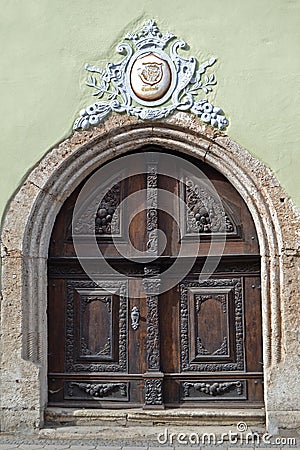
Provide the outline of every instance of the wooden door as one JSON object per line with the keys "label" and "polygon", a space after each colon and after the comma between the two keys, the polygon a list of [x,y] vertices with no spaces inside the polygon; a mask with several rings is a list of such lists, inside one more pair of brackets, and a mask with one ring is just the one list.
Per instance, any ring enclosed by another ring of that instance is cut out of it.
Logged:
{"label": "wooden door", "polygon": [[[85,272],[78,260],[72,237],[72,221],[74,206],[84,183],[65,202],[56,220],[50,243],[48,273],[49,281],[48,322],[48,367],[49,405],[79,407],[123,408],[142,406],[146,408],[222,406],[229,407],[262,406],[263,396],[260,280],[260,261],[257,237],[252,218],[240,195],[222,175],[204,163],[189,159],[209,179],[222,202],[223,211],[220,210],[214,191],[209,189],[171,159],[169,163],[180,176],[173,177],[160,171],[162,150],[153,148],[144,150],[138,174],[126,176],[126,165],[99,203],[92,219],[83,220],[79,232],[84,249],[89,258],[89,274]],[[88,231],[95,234],[96,244],[115,273],[104,267],[99,277],[99,265]],[[123,200],[137,193],[144,204],[132,217]],[[214,240],[221,253],[210,256],[211,265],[207,268],[208,255]],[[163,251],[159,251],[157,229],[166,234]],[[169,194],[169,204],[158,207],[163,191]],[[126,223],[130,223],[127,237],[125,227]],[[212,265],[214,269],[207,277]]]}

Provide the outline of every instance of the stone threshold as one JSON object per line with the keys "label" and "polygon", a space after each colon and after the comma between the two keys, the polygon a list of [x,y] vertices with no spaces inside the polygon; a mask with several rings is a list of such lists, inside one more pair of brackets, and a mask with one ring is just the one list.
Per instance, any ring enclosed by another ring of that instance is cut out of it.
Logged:
{"label": "stone threshold", "polygon": [[201,409],[177,409],[155,410],[131,409],[126,409],[118,410],[62,408],[53,407],[49,408],[45,411],[45,421],[46,427],[53,427],[71,425],[75,426],[82,425],[110,425],[108,424],[123,426],[143,426],[164,425],[189,426],[193,425],[204,426],[235,426],[240,422],[244,422],[248,425],[262,427],[265,423],[265,412],[264,408],[258,409],[227,409],[223,408]]}
{"label": "stone threshold", "polygon": [[188,438],[195,438],[196,434],[201,440],[204,435],[204,446],[228,447],[228,436],[232,433],[238,433],[240,424],[247,429],[243,433],[239,433],[240,438],[239,445],[243,442],[246,433],[258,433],[262,435],[265,431],[264,423],[265,419],[264,410],[253,409],[241,410],[237,409],[233,410],[223,409],[197,410],[178,409],[170,410],[144,410],[140,409],[116,410],[94,410],[49,408],[46,413],[47,427],[39,430],[38,438],[43,441],[72,442],[95,442],[115,446],[128,446],[139,445],[144,448],[145,444],[156,447],[162,444],[172,445],[177,448],[179,436],[183,433]]}

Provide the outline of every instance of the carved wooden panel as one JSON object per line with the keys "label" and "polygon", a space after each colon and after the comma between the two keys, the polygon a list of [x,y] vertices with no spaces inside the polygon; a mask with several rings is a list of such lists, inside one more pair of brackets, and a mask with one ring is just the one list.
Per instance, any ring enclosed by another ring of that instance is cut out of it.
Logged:
{"label": "carved wooden panel", "polygon": [[69,220],[67,235],[69,239],[72,237],[72,232],[81,236],[90,236],[95,234],[100,237],[119,236],[122,234],[121,225],[121,221],[122,211],[118,208],[124,196],[124,181],[120,182],[117,176],[115,180],[111,180],[114,184],[110,183],[110,188],[104,185],[98,187],[97,191],[93,192],[88,196],[86,202],[82,201],[82,204],[77,211],[76,219],[72,224],[72,220]]}
{"label": "carved wooden panel", "polygon": [[80,344],[79,349],[79,359],[90,359],[102,361],[107,360],[111,361],[116,360],[116,356],[117,347],[114,341],[114,328],[116,328],[116,321],[118,317],[117,302],[117,297],[105,291],[96,290],[78,289],[78,294],[77,298],[80,303],[75,310],[80,313],[76,321],[79,325],[76,329],[76,336]]}
{"label": "carved wooden panel", "polygon": [[228,400],[247,400],[247,380],[217,380],[202,380],[198,382],[192,381],[187,381],[181,382],[181,399],[185,401],[198,401],[196,400],[209,401],[214,400],[221,401],[225,399]]}
{"label": "carved wooden panel", "polygon": [[[235,276],[237,273],[250,274],[256,273],[259,274],[260,270],[260,262],[259,257],[247,259],[245,261],[240,257],[238,262],[223,261],[221,260],[214,273],[233,273]],[[48,273],[51,278],[61,277],[68,278],[74,278],[74,276],[78,277],[84,275],[81,265],[75,260],[68,261],[57,258],[52,258],[48,265]],[[145,275],[144,265],[138,266],[132,264],[128,261],[126,272],[129,275]],[[203,258],[199,258],[195,265],[196,270],[198,267],[199,274],[202,269],[203,264],[206,260]],[[166,268],[170,267],[171,262],[163,261],[161,263],[161,267]],[[98,273],[98,264],[96,259],[94,263],[95,267],[93,273]]]}
{"label": "carved wooden panel", "polygon": [[157,170],[157,164],[153,160],[152,164],[147,164],[147,228],[147,242],[146,246],[147,248],[147,252],[157,256],[158,248],[158,237],[157,230],[158,226],[157,195],[158,197],[157,190],[158,179]]}
{"label": "carved wooden panel", "polygon": [[123,372],[127,370],[127,319],[128,315],[127,296],[127,283],[119,281],[103,281],[96,283],[89,281],[67,281],[66,316],[66,359],[65,363],[67,372]]}
{"label": "carved wooden panel", "polygon": [[[205,288],[201,290],[190,288],[190,304],[189,306],[191,319],[191,323],[196,325],[191,327],[191,354],[193,361],[219,358],[230,357],[230,350],[229,346],[230,338],[230,328],[232,328],[230,321],[230,313],[231,305],[229,301],[232,291],[229,289],[224,289],[217,294],[215,289]],[[213,318],[213,327],[210,319]]]}
{"label": "carved wooden panel", "polygon": [[181,283],[180,318],[181,344],[181,371],[236,371],[245,369],[244,354],[243,296],[241,279],[235,278],[233,279],[211,279],[203,281],[185,281]]}
{"label": "carved wooden panel", "polygon": [[95,400],[124,402],[129,401],[129,382],[111,382],[87,381],[75,380],[73,381],[65,381],[64,398],[66,400],[84,400],[95,401]]}
{"label": "carved wooden panel", "polygon": [[184,233],[186,237],[191,237],[200,235],[204,236],[208,236],[212,234],[225,235],[229,238],[235,238],[240,237],[240,218],[234,217],[234,213],[230,209],[227,201],[225,204],[224,200],[217,196],[215,192],[211,192],[207,185],[198,183],[190,176],[184,176],[184,182],[181,195],[186,206],[185,211],[181,211]]}
{"label": "carved wooden panel", "polygon": [[[147,316],[147,371],[160,371],[160,344],[159,321],[159,296],[158,296],[160,285],[160,278],[149,278],[143,278],[143,286],[146,294]],[[145,274],[150,275],[157,275],[157,270],[145,267]]]}
{"label": "carved wooden panel", "polygon": [[145,405],[148,406],[162,405],[163,403],[163,381],[160,379],[151,379],[145,381],[145,396],[144,394],[145,401]]}

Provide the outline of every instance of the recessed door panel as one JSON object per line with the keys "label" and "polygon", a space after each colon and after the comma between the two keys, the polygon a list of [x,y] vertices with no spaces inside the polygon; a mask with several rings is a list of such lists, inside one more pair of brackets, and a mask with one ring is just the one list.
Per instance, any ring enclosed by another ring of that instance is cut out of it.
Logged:
{"label": "recessed door panel", "polygon": [[98,282],[98,284],[88,281],[73,281],[67,281],[66,316],[66,352],[65,367],[67,372],[127,372],[128,361],[127,354],[128,340],[127,331],[128,303],[126,282]]}
{"label": "recessed door panel", "polygon": [[211,279],[203,281],[193,281],[187,280],[181,283],[180,308],[181,354],[181,371],[239,371],[244,370],[244,341],[243,308],[243,295],[241,278],[232,279]]}

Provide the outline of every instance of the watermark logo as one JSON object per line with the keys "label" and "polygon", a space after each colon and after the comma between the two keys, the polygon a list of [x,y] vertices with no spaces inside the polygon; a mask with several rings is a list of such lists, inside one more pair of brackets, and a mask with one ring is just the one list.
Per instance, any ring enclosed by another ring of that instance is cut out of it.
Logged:
{"label": "watermark logo", "polygon": [[297,440],[293,437],[284,437],[274,436],[266,432],[264,433],[260,433],[249,430],[247,423],[241,421],[236,426],[236,430],[229,430],[228,432],[219,434],[215,433],[202,433],[192,432],[188,433],[184,432],[170,432],[167,428],[162,432],[157,435],[157,440],[160,445],[174,445],[178,444],[183,445],[221,445],[225,443],[229,445],[245,445],[260,446],[264,447],[268,446],[281,447],[285,446],[294,447],[297,445]]}
{"label": "watermark logo", "polygon": [[[121,200],[114,210],[107,208],[109,220],[113,223],[117,220],[121,221],[122,240],[119,235],[112,234],[110,238],[116,250],[118,257],[144,264],[154,262],[162,255],[169,237],[160,228],[157,220],[157,229],[153,229],[149,235],[152,240],[145,251],[138,249],[131,243],[130,234],[130,227],[134,219],[142,213],[148,218],[143,226],[149,229],[148,217],[149,213],[158,215],[160,210],[170,216],[175,223],[179,235],[178,240],[179,250],[170,267],[159,275],[160,281],[159,293],[165,292],[179,283],[191,270],[198,256],[201,233],[194,235],[195,246],[184,246],[184,239],[186,232],[186,217],[192,214],[196,225],[198,215],[192,210],[188,200],[187,195],[194,195],[193,207],[197,209],[197,198],[206,212],[209,220],[211,215],[214,221],[218,220],[218,229],[226,230],[226,217],[222,202],[214,186],[201,169],[185,159],[178,156],[165,153],[151,152],[140,152],[118,158],[98,169],[88,180],[83,187],[77,199],[73,213],[72,226],[73,242],[78,259],[87,275],[96,283],[105,275],[105,279],[128,279],[129,275],[123,273],[111,265],[107,256],[102,252],[99,237],[96,232],[95,219],[99,213],[99,205],[116,184],[140,175],[147,176],[156,176],[157,180],[161,178],[175,180],[178,186],[184,186],[188,194],[184,196],[180,194],[178,190],[172,191],[150,183],[141,189],[136,190]],[[204,263],[199,275],[199,280],[208,279],[214,272],[224,251],[225,239],[220,239],[220,233],[210,232],[209,246]],[[135,292],[128,292],[131,297],[139,296],[143,291],[142,278],[131,274],[129,278],[135,278]],[[147,172],[147,168],[152,167],[155,160],[155,174]],[[88,233],[89,245],[83,238]],[[207,226],[199,222],[199,230]],[[152,243],[157,251],[151,252]],[[214,205],[214,215],[211,204],[213,198]],[[100,210],[100,215],[105,216],[104,211]],[[187,189],[187,177],[190,190]],[[206,197],[203,192],[209,193]],[[189,185],[193,186],[193,192]]]}

